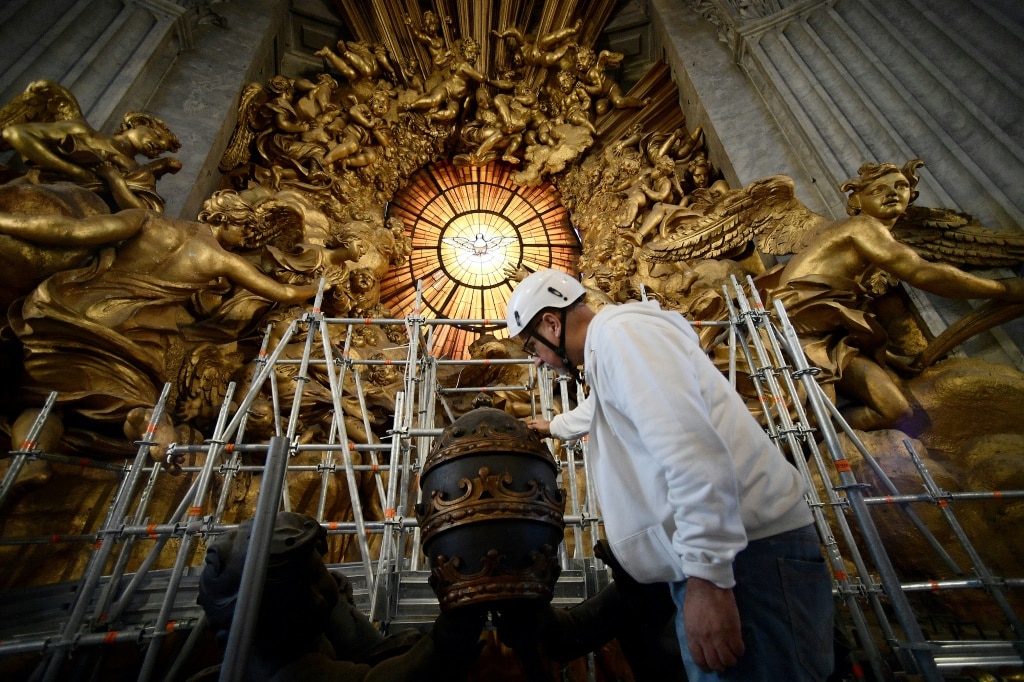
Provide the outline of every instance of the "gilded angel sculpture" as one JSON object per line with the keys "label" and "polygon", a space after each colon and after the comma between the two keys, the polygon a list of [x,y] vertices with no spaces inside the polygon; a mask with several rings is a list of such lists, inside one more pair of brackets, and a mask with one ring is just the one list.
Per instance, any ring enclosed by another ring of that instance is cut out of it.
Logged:
{"label": "gilded angel sculpture", "polygon": [[574,25],[544,34],[525,34],[519,29],[513,26],[500,31],[491,31],[493,35],[508,40],[514,46],[513,63],[516,67],[528,66],[548,68],[557,65],[576,44],[569,41],[576,36],[582,25],[581,21],[577,20]]}
{"label": "gilded angel sculpture", "polygon": [[451,70],[449,76],[422,96],[402,106],[407,110],[424,111],[428,122],[438,122],[449,123],[455,121],[461,110],[461,102],[470,92],[470,82],[498,84],[478,70],[475,64],[480,53],[479,44],[472,38],[466,38],[456,44],[456,53],[446,66]]}
{"label": "gilded angel sculpture", "polygon": [[[848,219],[832,222],[808,210],[794,195],[792,183],[780,175],[760,180],[741,190],[729,191],[705,212],[674,217],[674,232],[644,246],[643,257],[653,261],[719,257],[738,251],[752,238],[763,252],[779,255],[794,253],[793,257],[756,281],[768,298],[782,300],[810,359],[843,391],[859,399],[862,405],[849,410],[846,416],[851,425],[864,430],[894,426],[910,416],[911,406],[886,368],[885,333],[865,305],[898,279],[932,294],[954,298],[999,300],[999,320],[1024,313],[1024,279],[992,280],[963,271],[953,264],[1008,265],[1024,262],[1024,235],[1000,233],[983,228],[966,215],[940,209],[908,209],[916,195],[917,169],[924,163],[916,158],[901,168],[889,163],[862,165],[858,177],[843,183],[842,190],[848,193]],[[979,319],[973,329],[982,331],[992,324]]]}
{"label": "gilded angel sculpture", "polygon": [[[3,141],[1,148],[13,148],[33,169],[61,180],[69,180],[109,197],[112,209],[143,208],[162,210],[164,201],[156,192],[156,181],[165,174],[178,172],[182,165],[173,157],[161,157],[163,153],[178,151],[181,143],[162,120],[141,112],[125,113],[119,132],[109,135],[101,133],[87,123],[73,94],[55,82],[40,79],[30,84],[27,89],[0,110],[0,135]],[[140,165],[135,158],[141,154],[154,161]]]}
{"label": "gilded angel sculpture", "polygon": [[584,83],[587,92],[596,99],[595,108],[597,115],[602,115],[611,109],[638,108],[646,106],[649,102],[649,98],[642,99],[624,94],[620,85],[605,72],[608,67],[617,67],[625,56],[621,53],[603,50],[596,56],[591,48],[581,47],[576,52],[576,68],[579,79]]}
{"label": "gilded angel sculpture", "polygon": [[[53,274],[9,310],[9,325],[24,349],[25,380],[20,389],[27,398],[60,391],[59,404],[96,423],[128,424],[135,410],[152,406],[162,384],[178,376],[178,367],[205,337],[196,301],[208,290],[232,285],[269,301],[296,303],[310,299],[317,293],[317,284],[286,284],[269,277],[244,256],[232,250],[260,246],[278,235],[282,225],[236,220],[220,215],[210,224],[178,220],[148,209],[127,209],[121,212],[75,217],[56,215],[0,215],[0,233],[35,244],[55,244],[69,238],[110,245],[86,266]],[[336,269],[323,270],[332,287],[342,273]]]}

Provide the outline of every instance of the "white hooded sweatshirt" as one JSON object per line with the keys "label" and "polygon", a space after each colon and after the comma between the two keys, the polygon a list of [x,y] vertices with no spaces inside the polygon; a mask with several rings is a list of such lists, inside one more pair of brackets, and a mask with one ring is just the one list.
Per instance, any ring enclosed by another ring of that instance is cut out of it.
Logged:
{"label": "white hooded sweatshirt", "polygon": [[593,416],[590,428],[590,465],[605,526],[605,534],[618,561],[639,582],[676,582],[692,576],[706,579],[725,589],[735,585],[732,569],[733,557],[751,541],[808,525],[814,520],[804,498],[805,486],[799,472],[788,462],[750,413],[742,399],[704,353],[690,325],[678,312],[662,311],[656,302],[603,307],[591,321],[586,338],[584,366],[592,392]]}

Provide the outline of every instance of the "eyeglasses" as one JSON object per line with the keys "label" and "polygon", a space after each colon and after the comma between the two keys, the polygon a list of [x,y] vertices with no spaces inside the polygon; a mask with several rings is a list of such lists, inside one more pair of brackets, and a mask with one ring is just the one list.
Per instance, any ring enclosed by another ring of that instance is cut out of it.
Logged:
{"label": "eyeglasses", "polygon": [[534,358],[538,357],[535,348],[535,343],[533,340],[533,335],[529,334],[524,340],[522,345],[522,349],[525,354],[529,357]]}

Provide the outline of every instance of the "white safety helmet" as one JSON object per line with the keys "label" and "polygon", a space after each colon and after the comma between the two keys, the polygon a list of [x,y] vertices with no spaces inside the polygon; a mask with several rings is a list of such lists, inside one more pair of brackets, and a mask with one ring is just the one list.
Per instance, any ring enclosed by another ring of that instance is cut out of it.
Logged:
{"label": "white safety helmet", "polygon": [[532,273],[520,282],[510,296],[506,314],[508,334],[512,338],[518,336],[539,312],[547,308],[567,308],[585,295],[586,290],[576,278],[562,271],[553,269],[546,269]]}

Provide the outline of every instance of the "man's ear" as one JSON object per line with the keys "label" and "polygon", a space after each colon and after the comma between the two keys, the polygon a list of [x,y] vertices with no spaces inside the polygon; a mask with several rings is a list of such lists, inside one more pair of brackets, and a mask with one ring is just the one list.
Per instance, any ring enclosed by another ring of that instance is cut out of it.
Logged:
{"label": "man's ear", "polygon": [[557,334],[560,330],[561,321],[560,316],[551,311],[547,311],[542,314],[541,323],[550,325],[553,331]]}
{"label": "man's ear", "polygon": [[848,206],[852,211],[853,216],[861,212],[862,204],[860,196],[858,194],[854,194],[850,196],[848,202]]}

